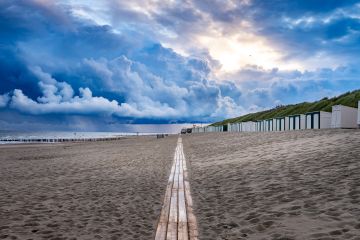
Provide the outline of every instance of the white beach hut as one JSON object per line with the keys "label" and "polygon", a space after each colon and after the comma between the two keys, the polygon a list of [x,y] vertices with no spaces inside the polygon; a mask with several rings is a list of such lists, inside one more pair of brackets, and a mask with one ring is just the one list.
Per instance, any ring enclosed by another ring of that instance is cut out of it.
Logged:
{"label": "white beach hut", "polygon": [[264,130],[264,124],[263,120],[258,121],[259,123],[259,132],[263,132]]}
{"label": "white beach hut", "polygon": [[357,122],[358,109],[342,105],[336,105],[332,107],[331,124],[331,128],[356,128],[358,127]]}
{"label": "white beach hut", "polygon": [[289,128],[289,130],[298,130],[300,129],[300,125],[301,119],[300,115],[290,115],[292,116],[288,116]]}
{"label": "white beach hut", "polygon": [[263,121],[264,123],[264,131],[268,132],[269,131],[273,131],[273,119],[267,119]]}
{"label": "white beach hut", "polygon": [[279,117],[274,119],[275,123],[275,131],[284,131],[286,130],[285,125],[285,117]]}
{"label": "white beach hut", "polygon": [[242,122],[241,125],[241,131],[244,132],[253,132],[257,131],[257,122],[249,121],[247,122]]}
{"label": "white beach hut", "polygon": [[303,114],[298,114],[294,115],[288,116],[288,130],[298,130],[305,129],[306,121],[306,116]]}
{"label": "white beach hut", "polygon": [[240,122],[235,124],[237,125],[237,131],[240,132],[242,131],[242,123]]}
{"label": "white beach hut", "polygon": [[240,130],[238,131],[242,132],[246,132],[246,124],[247,126],[246,122],[240,122],[239,124],[239,128]]}
{"label": "white beach hut", "polygon": [[244,126],[245,128],[244,122],[240,122],[239,125],[239,132],[243,132],[244,130]]}
{"label": "white beach hut", "polygon": [[238,128],[238,123],[234,123],[230,124],[230,131],[233,132],[238,132],[239,131]]}
{"label": "white beach hut", "polygon": [[249,122],[247,122],[248,124],[248,128],[250,132],[255,132],[256,131],[255,126],[255,122],[253,121]]}
{"label": "white beach hut", "polygon": [[304,114],[300,114],[300,129],[304,130],[305,128],[306,130],[306,115]]}
{"label": "white beach hut", "polygon": [[358,118],[357,123],[358,121],[358,126],[360,129],[360,100],[358,103]]}
{"label": "white beach hut", "polygon": [[264,133],[265,132],[269,131],[268,130],[267,124],[267,120],[263,120],[262,123]]}
{"label": "white beach hut", "polygon": [[241,128],[241,123],[235,123],[237,133],[238,132],[240,132]]}
{"label": "white beach hut", "polygon": [[310,112],[305,114],[306,116],[306,121],[305,128],[308,129],[323,129],[330,128],[331,126],[331,122],[332,114],[328,112],[320,111],[316,111],[318,112]]}
{"label": "white beach hut", "polygon": [[261,123],[261,128],[263,132],[266,130],[265,127],[265,120],[262,120]]}
{"label": "white beach hut", "polygon": [[255,128],[257,132],[261,132],[262,130],[261,125],[261,121],[256,121],[255,124]]}

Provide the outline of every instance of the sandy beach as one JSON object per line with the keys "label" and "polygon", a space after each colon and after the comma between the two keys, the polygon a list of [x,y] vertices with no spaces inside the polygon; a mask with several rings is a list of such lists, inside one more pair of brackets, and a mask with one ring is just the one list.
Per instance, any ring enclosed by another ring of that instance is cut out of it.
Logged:
{"label": "sandy beach", "polygon": [[200,233],[200,239],[257,239],[300,240],[317,239],[321,240],[340,239],[360,239],[360,130],[313,130],[276,133],[214,133],[186,135],[183,139],[185,152],[190,170],[192,195]]}
{"label": "sandy beach", "polygon": [[134,137],[116,141],[84,143],[17,145],[8,145],[0,146],[0,239],[134,239],[151,239],[154,235],[162,204],[163,198],[176,144],[177,136],[171,136],[164,139],[156,139],[156,137]]}
{"label": "sandy beach", "polygon": [[[190,176],[191,191],[201,240],[214,239],[293,240],[360,239],[360,130],[318,130],[272,133],[214,133],[183,135],[184,149]],[[80,143],[9,145],[0,146],[0,239],[153,239],[163,200],[177,139],[177,135],[162,139],[151,137],[132,137],[117,141]]]}

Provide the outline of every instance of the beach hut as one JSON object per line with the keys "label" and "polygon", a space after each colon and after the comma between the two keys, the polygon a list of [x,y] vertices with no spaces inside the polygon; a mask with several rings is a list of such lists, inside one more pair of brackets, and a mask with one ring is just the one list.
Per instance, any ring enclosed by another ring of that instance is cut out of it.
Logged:
{"label": "beach hut", "polygon": [[239,125],[239,131],[241,132],[245,132],[246,124],[246,122],[240,122]]}
{"label": "beach hut", "polygon": [[268,119],[264,120],[264,130],[267,131],[273,131],[273,119]]}
{"label": "beach hut", "polygon": [[256,121],[255,124],[255,131],[258,132],[261,130],[260,127],[260,122]]}
{"label": "beach hut", "polygon": [[357,123],[358,121],[358,126],[360,129],[360,100],[358,103],[358,115],[357,120],[358,118]]}
{"label": "beach hut", "polygon": [[241,132],[241,123],[235,123],[236,128],[236,132]]}
{"label": "beach hut", "polygon": [[258,132],[262,132],[264,128],[263,127],[263,121],[256,121],[255,124],[257,133]]}
{"label": "beach hut", "polygon": [[288,129],[291,130],[298,130],[305,129],[305,124],[306,116],[302,114],[298,114],[294,115],[288,116]]}
{"label": "beach hut", "polygon": [[227,132],[228,130],[228,125],[222,125],[224,126],[220,126],[222,127],[221,132]]}
{"label": "beach hut", "polygon": [[242,122],[241,125],[241,131],[244,132],[254,132],[258,130],[256,130],[257,126],[257,122],[247,121],[249,122]]}
{"label": "beach hut", "polygon": [[311,112],[304,114],[306,115],[306,119],[305,128],[308,129],[323,129],[330,128],[331,126],[331,122],[332,114],[328,112],[321,111],[317,111],[315,112]]}
{"label": "beach hut", "polygon": [[215,132],[216,131],[216,127],[214,126],[210,126],[209,128],[209,132]]}
{"label": "beach hut", "polygon": [[262,128],[264,132],[267,132],[268,131],[267,124],[267,120],[262,120]]}
{"label": "beach hut", "polygon": [[236,123],[237,128],[237,132],[241,132],[242,125],[240,121],[239,123]]}
{"label": "beach hut", "polygon": [[274,129],[274,119],[267,119],[266,121],[268,129],[266,130],[269,131],[274,131],[275,127]]}
{"label": "beach hut", "polygon": [[[284,131],[288,128],[285,128],[286,118],[284,117],[279,117],[274,119],[275,123],[275,131]],[[288,125],[287,123],[286,125]]]}
{"label": "beach hut", "polygon": [[331,128],[356,128],[358,127],[357,122],[358,109],[342,105],[336,105],[332,107],[331,122]]}
{"label": "beach hut", "polygon": [[260,131],[263,132],[265,131],[265,124],[264,120],[261,120],[260,123]]}
{"label": "beach hut", "polygon": [[300,129],[300,115],[290,115],[292,116],[288,116],[289,128],[289,130],[296,130]]}
{"label": "beach hut", "polygon": [[256,131],[255,126],[255,122],[247,122],[247,127],[249,132],[255,132]]}
{"label": "beach hut", "polygon": [[239,132],[239,123],[231,123],[230,126],[230,132]]}

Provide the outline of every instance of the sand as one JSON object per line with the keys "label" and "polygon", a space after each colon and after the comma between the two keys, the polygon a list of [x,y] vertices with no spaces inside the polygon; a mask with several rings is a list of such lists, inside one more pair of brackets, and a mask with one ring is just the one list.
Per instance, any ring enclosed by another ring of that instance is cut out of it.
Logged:
{"label": "sand", "polygon": [[160,212],[176,144],[177,136],[171,136],[164,139],[157,139],[153,137],[134,137],[117,141],[84,143],[17,145],[0,146],[0,239],[134,239],[151,239],[154,235],[157,222]]}
{"label": "sand", "polygon": [[212,133],[187,135],[183,138],[185,155],[186,155],[190,172],[191,188],[200,234],[200,239],[283,239],[311,240],[316,239],[360,239],[360,130],[311,130],[302,131],[275,133]]}
{"label": "sand", "polygon": [[[276,133],[222,133],[194,134],[183,136],[184,149],[190,176],[191,191],[201,239],[274,239],[291,240],[360,239],[360,130],[319,130]],[[0,146],[0,239],[152,239],[155,233],[176,144],[177,135],[162,139],[151,137],[134,137],[117,141],[85,143],[12,145]]]}

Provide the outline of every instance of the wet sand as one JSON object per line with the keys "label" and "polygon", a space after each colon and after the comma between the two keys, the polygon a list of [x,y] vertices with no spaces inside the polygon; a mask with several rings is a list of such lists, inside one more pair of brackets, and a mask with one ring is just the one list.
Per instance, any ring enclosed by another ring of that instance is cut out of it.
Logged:
{"label": "wet sand", "polygon": [[301,131],[277,133],[220,133],[194,134],[183,137],[185,155],[188,162],[195,213],[197,217],[201,239],[259,239],[297,240],[328,239],[360,239],[360,130],[317,130],[315,131]]}
{"label": "wet sand", "polygon": [[173,159],[174,150],[176,146],[177,136],[171,136],[164,139],[157,139],[153,137],[136,137],[123,139],[118,141],[58,144],[8,145],[0,146],[0,239],[134,239],[151,239],[154,235],[164,196],[168,177]]}

